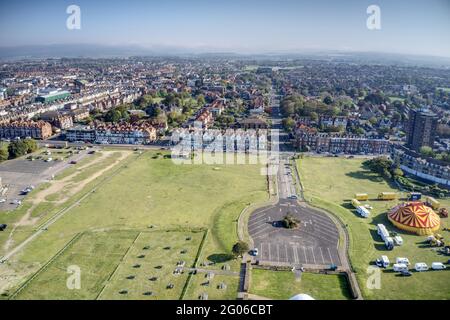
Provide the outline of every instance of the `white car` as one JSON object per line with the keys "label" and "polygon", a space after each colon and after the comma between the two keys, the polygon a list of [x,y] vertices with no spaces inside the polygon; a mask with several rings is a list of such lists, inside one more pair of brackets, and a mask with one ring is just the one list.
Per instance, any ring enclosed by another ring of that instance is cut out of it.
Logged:
{"label": "white car", "polygon": [[6,201],[6,199],[0,199],[0,203],[5,203]]}
{"label": "white car", "polygon": [[435,270],[442,270],[446,269],[446,267],[443,263],[439,262],[433,262],[432,265],[432,269]]}
{"label": "white car", "polygon": [[252,253],[254,256],[258,256],[259,252],[258,248],[254,248],[256,249],[253,249]]}

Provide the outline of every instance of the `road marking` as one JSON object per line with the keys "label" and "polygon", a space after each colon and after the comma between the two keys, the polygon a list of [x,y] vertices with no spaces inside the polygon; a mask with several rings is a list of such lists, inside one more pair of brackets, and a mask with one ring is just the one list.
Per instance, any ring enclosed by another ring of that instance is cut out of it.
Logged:
{"label": "road marking", "polygon": [[330,257],[331,264],[334,264],[334,261],[331,254],[330,249],[331,248],[326,248],[328,249],[328,253]]}
{"label": "road marking", "polygon": [[288,252],[286,244],[284,244],[285,251],[286,257],[286,261],[289,262],[290,258],[289,260]]}
{"label": "road marking", "polygon": [[271,255],[271,245],[272,244],[268,243],[269,258],[269,262],[270,261],[272,260]]}
{"label": "road marking", "polygon": [[297,248],[297,247],[293,245],[292,247],[294,255],[294,259],[295,263],[299,263]]}
{"label": "road marking", "polygon": [[278,242],[276,246],[277,248],[277,261],[280,262],[279,251],[279,245]]}
{"label": "road marking", "polygon": [[324,259],[322,249],[323,248],[319,247],[320,253],[321,253],[322,263],[325,264],[325,260]]}
{"label": "road marking", "polygon": [[306,253],[306,249],[303,245],[302,249],[303,247],[304,258],[305,256],[305,262],[307,265],[308,261]]}
{"label": "road marking", "polygon": [[313,247],[310,247],[313,257],[314,264],[316,264],[316,261]]}

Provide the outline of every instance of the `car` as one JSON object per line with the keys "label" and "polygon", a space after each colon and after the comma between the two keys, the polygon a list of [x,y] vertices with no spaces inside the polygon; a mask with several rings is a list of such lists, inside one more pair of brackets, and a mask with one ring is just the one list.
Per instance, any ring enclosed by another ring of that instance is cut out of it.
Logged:
{"label": "car", "polygon": [[412,273],[409,271],[403,270],[405,271],[402,271],[401,270],[400,275],[404,277],[408,277],[412,276]]}
{"label": "car", "polygon": [[0,203],[5,203],[6,201],[6,199],[0,199]]}
{"label": "car", "polygon": [[293,195],[288,198],[293,199],[295,200],[299,198],[295,195]]}
{"label": "car", "polygon": [[71,161],[70,164],[74,165],[78,163],[77,161]]}
{"label": "car", "polygon": [[254,248],[252,251],[252,255],[256,257],[257,255],[258,257],[259,252],[258,248]]}
{"label": "car", "polygon": [[0,231],[4,231],[7,227],[7,225],[5,224],[0,224]]}

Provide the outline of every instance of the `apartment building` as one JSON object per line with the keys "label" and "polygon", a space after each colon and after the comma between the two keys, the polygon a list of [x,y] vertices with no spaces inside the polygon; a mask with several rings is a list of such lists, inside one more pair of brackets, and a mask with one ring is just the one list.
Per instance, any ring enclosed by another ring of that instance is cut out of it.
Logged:
{"label": "apartment building", "polygon": [[7,122],[0,123],[0,138],[7,139],[21,138],[25,138],[29,137],[35,139],[46,139],[52,135],[52,128],[50,123],[43,121],[19,120]]}

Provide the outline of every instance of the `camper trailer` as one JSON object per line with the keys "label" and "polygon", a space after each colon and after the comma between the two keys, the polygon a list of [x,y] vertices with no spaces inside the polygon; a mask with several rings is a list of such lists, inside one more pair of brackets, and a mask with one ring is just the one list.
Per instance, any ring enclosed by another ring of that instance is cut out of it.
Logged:
{"label": "camper trailer", "polygon": [[396,264],[404,264],[408,266],[410,265],[410,262],[408,258],[401,257],[397,257],[396,260]]}
{"label": "camper trailer", "polygon": [[364,193],[357,193],[359,194],[355,194],[355,199],[359,201],[364,201],[368,200],[369,196],[368,198],[368,194]]}
{"label": "camper trailer", "polygon": [[397,194],[393,192],[383,192],[379,194],[378,197],[379,200],[395,200],[397,198]]}
{"label": "camper trailer", "polygon": [[356,208],[356,209],[360,206],[361,206],[360,200],[359,202],[357,199],[352,199],[352,202],[351,202],[354,208]]}
{"label": "camper trailer", "polygon": [[435,199],[432,197],[427,197],[426,200],[426,204],[435,210],[438,210],[440,207],[440,202]]}
{"label": "camper trailer", "polygon": [[390,263],[390,262],[387,256],[383,255],[383,256],[380,257],[382,258],[377,259],[376,264],[377,266],[385,268],[389,267]]}
{"label": "camper trailer", "polygon": [[426,271],[429,269],[426,263],[420,262],[415,264],[415,269],[417,272]]}
{"label": "camper trailer", "polygon": [[370,211],[364,207],[363,206],[359,206],[358,208],[357,206],[357,211],[359,215],[365,218],[369,217],[370,213]]}
{"label": "camper trailer", "polygon": [[405,264],[400,263],[400,264],[397,263],[393,265],[393,270],[396,272],[403,272],[408,271],[408,266]]}

